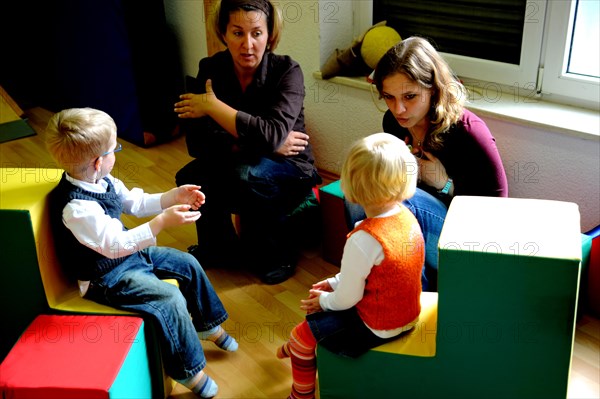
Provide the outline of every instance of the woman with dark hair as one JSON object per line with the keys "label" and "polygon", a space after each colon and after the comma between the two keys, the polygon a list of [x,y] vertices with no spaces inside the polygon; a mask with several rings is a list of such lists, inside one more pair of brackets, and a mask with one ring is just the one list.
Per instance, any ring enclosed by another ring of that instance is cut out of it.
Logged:
{"label": "woman with dark hair", "polygon": [[[508,185],[504,167],[493,136],[484,121],[466,108],[467,91],[451,70],[447,63],[426,39],[418,37],[410,37],[395,45],[381,58],[374,72],[373,82],[388,108],[383,119],[383,130],[398,137],[410,146],[419,163],[419,178],[418,189],[413,197],[405,201],[405,205],[415,214],[423,232],[426,245],[426,256],[422,279],[424,291],[436,289],[437,265],[437,245],[448,206],[455,195],[491,196],[508,197]],[[364,218],[364,211],[358,206],[345,202],[349,227],[354,228],[355,222]]]}
{"label": "woman with dark hair", "polygon": [[[213,29],[228,49],[200,61],[195,93],[183,94],[175,105],[175,112],[182,118],[192,118],[183,123],[189,153],[194,159],[176,174],[177,185],[194,183],[200,185],[206,196],[201,218],[196,222],[198,245],[193,251],[203,265],[235,263],[243,262],[259,273],[265,283],[274,284],[284,281],[293,274],[299,250],[296,239],[291,235],[287,216],[311,194],[312,187],[322,181],[314,165],[314,158],[305,131],[303,102],[305,94],[303,74],[298,63],[288,57],[273,53],[280,39],[282,19],[278,10],[269,0],[221,0],[213,17]],[[231,223],[231,212],[241,215],[241,247]]]}

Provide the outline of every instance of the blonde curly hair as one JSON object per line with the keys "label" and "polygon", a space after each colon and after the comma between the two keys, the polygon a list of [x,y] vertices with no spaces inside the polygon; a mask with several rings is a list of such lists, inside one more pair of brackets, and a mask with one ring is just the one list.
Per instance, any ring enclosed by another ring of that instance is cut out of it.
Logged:
{"label": "blonde curly hair", "polygon": [[377,133],[368,136],[358,141],[351,147],[343,165],[341,173],[341,186],[347,200],[363,206],[368,205],[380,206],[394,202],[400,202],[413,196],[415,192],[418,178],[418,163],[404,142],[398,138],[388,133]]}

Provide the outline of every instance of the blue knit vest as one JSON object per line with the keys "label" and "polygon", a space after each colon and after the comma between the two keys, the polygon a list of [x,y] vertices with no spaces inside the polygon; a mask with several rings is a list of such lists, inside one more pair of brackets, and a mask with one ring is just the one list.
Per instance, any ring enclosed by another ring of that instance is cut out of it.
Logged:
{"label": "blue knit vest", "polygon": [[64,173],[57,187],[50,194],[49,200],[50,220],[58,259],[69,278],[84,281],[89,281],[99,277],[112,270],[124,261],[129,256],[112,259],[108,258],[80,243],[62,221],[62,211],[70,201],[77,199],[97,202],[104,210],[106,214],[112,218],[120,219],[123,208],[122,202],[116,193],[114,186],[107,177],[103,178],[108,184],[107,193],[96,193],[85,190],[74,185],[67,180]]}

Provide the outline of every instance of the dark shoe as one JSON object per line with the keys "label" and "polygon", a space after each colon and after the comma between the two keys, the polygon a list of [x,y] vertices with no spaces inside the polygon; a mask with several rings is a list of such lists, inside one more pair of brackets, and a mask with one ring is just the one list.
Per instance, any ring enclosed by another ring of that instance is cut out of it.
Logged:
{"label": "dark shoe", "polygon": [[295,266],[291,264],[285,264],[287,265],[282,265],[270,270],[261,276],[261,280],[266,284],[272,285],[281,283],[285,281],[294,275],[295,270]]}

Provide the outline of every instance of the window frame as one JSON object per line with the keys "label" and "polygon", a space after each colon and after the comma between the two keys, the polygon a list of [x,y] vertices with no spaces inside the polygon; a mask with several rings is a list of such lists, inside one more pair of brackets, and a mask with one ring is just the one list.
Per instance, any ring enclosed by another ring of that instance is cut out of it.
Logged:
{"label": "window frame", "polygon": [[[530,98],[534,97],[589,108],[596,108],[600,105],[598,79],[582,77],[566,73],[565,49],[570,40],[570,36],[573,20],[572,14],[575,4],[574,0],[557,1],[541,0],[528,0],[526,9],[520,65],[516,65],[446,53],[441,53],[453,70],[463,79],[479,81],[498,86],[500,90]],[[372,25],[372,16],[373,0],[353,1],[354,10],[353,27],[352,31],[356,37]]]}
{"label": "window frame", "polygon": [[[549,20],[547,32],[546,53],[544,58],[542,92],[555,97],[562,102],[571,100],[571,103],[590,103],[597,108],[600,103],[600,79],[567,73],[568,57],[567,48],[570,44],[574,21],[575,1],[569,1],[551,1],[548,8]],[[568,14],[569,18],[563,16]]]}

